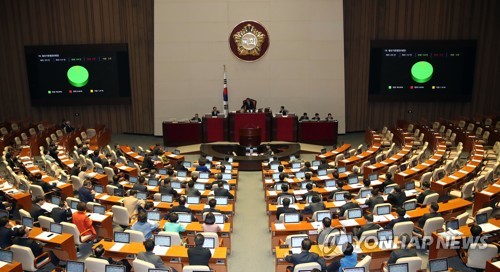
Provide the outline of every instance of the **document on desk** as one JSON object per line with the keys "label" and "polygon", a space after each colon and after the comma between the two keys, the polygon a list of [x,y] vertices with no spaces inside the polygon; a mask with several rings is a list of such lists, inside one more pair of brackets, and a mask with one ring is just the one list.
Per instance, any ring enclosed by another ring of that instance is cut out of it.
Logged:
{"label": "document on desk", "polygon": [[307,190],[294,190],[293,194],[296,195],[303,195],[308,192],[307,191]]}
{"label": "document on desk", "polygon": [[342,225],[342,226],[346,227],[353,226],[357,226],[359,225],[355,219],[349,219],[345,220],[340,220],[340,222]]}
{"label": "document on desk", "polygon": [[459,179],[459,177],[453,175],[449,175],[449,177],[455,180]]}
{"label": "document on desk", "polygon": [[363,184],[358,183],[356,184],[351,184],[349,185],[353,188],[359,188],[363,187]]}
{"label": "document on desk", "polygon": [[482,228],[483,232],[490,232],[495,231],[499,229],[498,227],[490,223],[485,223],[478,225]]}
{"label": "document on desk", "polygon": [[120,170],[126,170],[129,168],[126,166],[122,166],[118,167]]}
{"label": "document on desk", "polygon": [[268,191],[268,195],[271,196],[276,196],[277,195],[276,191]]}
{"label": "document on desk", "polygon": [[272,184],[275,182],[271,179],[265,179],[265,183],[268,184]]}
{"label": "document on desk", "polygon": [[330,179],[332,178],[327,175],[324,176],[319,176],[317,177],[321,180],[325,180]]}
{"label": "document on desk", "polygon": [[104,220],[106,217],[106,215],[104,215],[96,213],[89,213],[89,217],[91,220],[100,222]]}
{"label": "document on desk", "polygon": [[57,205],[51,203],[45,202],[42,206],[41,204],[41,208],[42,208],[47,211],[50,212],[54,209],[53,208],[57,207]]}
{"label": "document on desk", "polygon": [[480,192],[489,196],[492,196],[494,193],[493,192],[485,191]]}
{"label": "document on desk", "polygon": [[376,186],[382,184],[382,182],[378,180],[374,180],[370,182],[371,186]]}
{"label": "document on desk", "polygon": [[98,199],[101,200],[105,200],[109,198],[111,196],[109,195],[103,195],[103,196]]}
{"label": "document on desk", "polygon": [[325,191],[330,192],[337,190],[337,188],[335,187],[324,187]]}
{"label": "document on desk", "polygon": [[311,226],[317,230],[322,227],[322,222],[311,222]]}
{"label": "document on desk", "polygon": [[127,244],[123,243],[118,243],[114,242],[116,243],[108,250],[117,252],[119,251]]}
{"label": "document on desk", "polygon": [[373,222],[380,222],[389,221],[384,217],[386,216],[380,215],[374,215],[374,219]]}
{"label": "document on desk", "polygon": [[171,247],[161,246],[155,246],[153,250],[153,252],[155,255],[159,255],[163,256],[166,255],[166,254],[170,248]]}
{"label": "document on desk", "polygon": [[334,201],[333,203],[335,207],[339,207],[343,206],[346,202],[347,201]]}
{"label": "document on desk", "polygon": [[278,230],[284,230],[286,229],[284,224],[282,223],[275,223],[275,229]]}
{"label": "document on desk", "polygon": [[392,214],[391,214],[384,215],[385,218],[390,221],[391,220],[395,219],[395,218]]}
{"label": "document on desk", "polygon": [[440,185],[445,185],[448,183],[441,181],[437,181],[436,183]]}
{"label": "document on desk", "polygon": [[202,183],[208,183],[209,181],[209,179],[197,179],[197,182]]}
{"label": "document on desk", "polygon": [[60,234],[49,232],[42,232],[42,233],[36,236],[35,238],[40,240],[44,240],[48,241],[55,237],[56,237]]}
{"label": "document on desk", "polygon": [[292,255],[293,254],[300,254],[302,252],[301,247],[294,247],[296,248],[291,248]]}
{"label": "document on desk", "polygon": [[8,264],[9,264],[9,263],[2,261],[0,261],[0,268]]}
{"label": "document on desk", "polygon": [[494,187],[500,187],[500,184],[494,183],[496,184],[493,184]]}

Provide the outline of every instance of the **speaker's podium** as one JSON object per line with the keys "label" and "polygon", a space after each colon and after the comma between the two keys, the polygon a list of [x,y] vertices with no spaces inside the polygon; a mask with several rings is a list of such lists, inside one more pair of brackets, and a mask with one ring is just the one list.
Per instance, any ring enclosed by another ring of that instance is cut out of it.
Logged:
{"label": "speaker's podium", "polygon": [[227,141],[227,119],[222,115],[212,116],[211,114],[207,114],[202,118],[203,122],[203,142],[209,143],[207,142]]}
{"label": "speaker's podium", "polygon": [[[244,133],[249,132],[248,129],[260,129],[260,142],[271,141],[271,128],[272,112],[233,112],[228,114],[229,130],[229,140],[235,142],[240,142],[240,131]],[[252,131],[252,133],[256,133],[256,131]]]}

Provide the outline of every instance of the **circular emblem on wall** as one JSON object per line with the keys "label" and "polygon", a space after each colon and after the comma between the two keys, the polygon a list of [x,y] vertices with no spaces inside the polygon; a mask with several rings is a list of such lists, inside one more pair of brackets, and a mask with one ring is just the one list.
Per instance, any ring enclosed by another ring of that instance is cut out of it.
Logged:
{"label": "circular emblem on wall", "polygon": [[255,61],[259,59],[264,56],[268,49],[269,45],[269,35],[267,31],[260,23],[253,21],[244,21],[235,26],[230,34],[229,39],[230,48],[234,55],[241,60],[250,62]]}

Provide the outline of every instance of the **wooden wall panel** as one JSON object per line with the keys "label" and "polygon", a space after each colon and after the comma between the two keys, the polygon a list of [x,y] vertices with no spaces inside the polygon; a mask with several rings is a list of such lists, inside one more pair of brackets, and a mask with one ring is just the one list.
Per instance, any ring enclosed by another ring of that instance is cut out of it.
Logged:
{"label": "wooden wall panel", "polygon": [[[0,64],[0,120],[10,119],[17,120],[44,120],[58,123],[63,118],[67,118],[77,124],[92,126],[98,123],[105,124],[115,132],[127,132],[153,134],[153,0],[1,0],[0,5],[0,50],[2,57]],[[130,66],[132,97],[132,105],[114,105],[110,106],[100,105],[61,107],[31,107],[30,102],[25,63],[24,45],[65,44],[85,44],[88,43],[128,43]]]}
{"label": "wooden wall panel", "polygon": [[[422,118],[432,121],[441,117],[451,119],[461,116],[474,116],[495,113],[500,115],[500,36],[497,32],[500,28],[500,1],[489,0],[357,0],[344,0],[346,95],[346,118],[347,131],[359,131],[368,128],[380,128],[385,125],[393,125],[397,119],[403,118],[416,121]],[[370,43],[371,39],[478,39],[473,100],[468,103],[455,103],[443,101],[430,103],[400,102],[368,102],[368,90]],[[407,113],[410,109],[414,113]]]}

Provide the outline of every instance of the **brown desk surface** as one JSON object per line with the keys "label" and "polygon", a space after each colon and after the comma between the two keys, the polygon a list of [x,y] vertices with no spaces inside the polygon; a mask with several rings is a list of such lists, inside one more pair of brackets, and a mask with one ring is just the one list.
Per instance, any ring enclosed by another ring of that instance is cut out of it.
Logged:
{"label": "brown desk surface", "polygon": [[328,160],[329,159],[341,153],[343,153],[347,151],[351,146],[351,144],[343,144],[343,145],[339,147],[334,150],[327,152],[326,153],[317,155],[316,158],[317,160],[326,159]]}
{"label": "brown desk surface", "polygon": [[21,272],[23,271],[21,262],[14,261],[11,263],[7,264],[0,268],[0,272]]}

